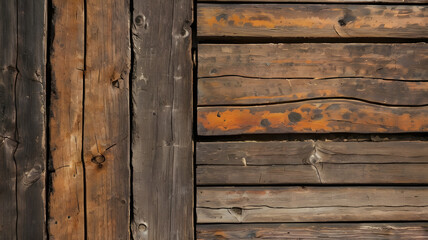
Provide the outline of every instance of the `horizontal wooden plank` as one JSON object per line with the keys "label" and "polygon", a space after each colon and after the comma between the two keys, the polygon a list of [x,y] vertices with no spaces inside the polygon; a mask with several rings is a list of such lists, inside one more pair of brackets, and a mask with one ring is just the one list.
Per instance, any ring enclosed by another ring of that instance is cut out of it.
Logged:
{"label": "horizontal wooden plank", "polygon": [[302,5],[292,4],[199,4],[197,9],[198,25],[198,37],[224,36],[231,37],[294,37],[314,37],[337,38],[364,37],[399,38],[426,38],[428,34],[428,8],[424,6],[396,5],[341,5],[307,4]]}
{"label": "horizontal wooden plank", "polygon": [[236,76],[258,78],[314,78],[318,79],[327,78],[343,78],[350,77],[373,78],[408,80],[428,80],[428,45],[424,43],[390,44],[346,43],[305,43],[302,44],[200,44],[198,51],[198,77]]}
{"label": "horizontal wooden plank", "polygon": [[301,165],[258,166],[230,166],[208,165],[197,166],[196,173],[197,184],[202,185],[237,185],[241,184],[252,185],[281,184],[428,184],[428,164],[325,164],[316,162],[311,164]]}
{"label": "horizontal wooden plank", "polygon": [[238,107],[199,107],[197,121],[198,135],[228,135],[247,134],[270,133],[315,133],[338,132],[373,133],[428,132],[428,106],[418,107],[390,107],[372,104],[351,100],[312,100],[303,102],[269,105],[264,106]]}
{"label": "horizontal wooden plank", "polygon": [[200,224],[196,226],[196,235],[198,240],[206,240],[215,239],[219,240],[226,239],[301,239],[318,239],[322,238],[335,239],[424,239],[428,237],[428,223],[424,222],[411,222],[407,223],[318,223],[294,223],[272,224]]}
{"label": "horizontal wooden plank", "polygon": [[293,3],[291,2],[299,3],[301,2],[306,3],[310,3],[308,2],[315,3],[394,3],[409,4],[428,3],[428,0],[198,0],[198,2],[251,2],[267,2],[271,3],[278,2],[278,3],[282,2],[286,2]]}
{"label": "horizontal wooden plank", "polygon": [[391,105],[428,105],[428,82],[410,82],[376,79],[354,78],[316,79],[273,79],[245,78],[237,76],[229,77],[207,78],[202,78],[198,80],[198,105],[237,105],[260,104],[285,102],[305,99],[324,98],[350,98]]}
{"label": "horizontal wooden plank", "polygon": [[422,187],[271,187],[267,188],[257,187],[239,187],[234,188],[224,187],[199,187],[197,191],[197,223],[204,223],[275,222],[296,222],[355,221],[423,221],[428,220],[428,187]]}
{"label": "horizontal wooden plank", "polygon": [[291,165],[299,165],[311,163],[315,158],[317,163],[346,164],[361,164],[365,163],[370,164],[377,163],[381,164],[390,163],[428,163],[428,142],[418,141],[401,141],[379,142],[340,142],[318,141],[308,141],[304,142],[294,141],[269,141],[265,142],[198,142],[196,146],[196,165],[224,165],[247,166]]}

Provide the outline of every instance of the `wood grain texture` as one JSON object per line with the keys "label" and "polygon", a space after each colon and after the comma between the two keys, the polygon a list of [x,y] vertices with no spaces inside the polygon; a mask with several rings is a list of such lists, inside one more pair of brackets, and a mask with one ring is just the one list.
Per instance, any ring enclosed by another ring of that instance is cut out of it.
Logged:
{"label": "wood grain texture", "polygon": [[17,57],[17,32],[18,28],[17,23],[17,6],[16,1],[0,1],[0,46],[2,46],[0,57],[0,65],[1,69],[0,76],[0,201],[1,205],[0,210],[0,239],[9,239],[16,240],[17,205],[16,182],[17,178],[16,165],[14,155],[18,144],[17,140],[16,117],[16,94],[15,90],[17,74],[18,74],[16,63]]}
{"label": "wood grain texture", "polygon": [[16,139],[18,144],[14,157],[16,163],[17,191],[17,239],[46,239],[46,212],[45,189],[46,161],[46,91],[46,58],[47,4],[47,0],[35,0],[30,3],[22,1],[17,1],[17,55],[16,68],[18,72],[15,84],[16,128]]}
{"label": "wood grain texture", "polygon": [[214,239],[218,240],[225,239],[316,239],[324,238],[333,239],[424,239],[428,237],[427,229],[428,225],[426,222],[411,222],[409,223],[319,223],[297,223],[275,224],[211,224],[197,225],[196,228],[197,239],[202,240],[209,240]]}
{"label": "wood grain texture", "polygon": [[244,134],[267,133],[312,133],[335,132],[378,133],[423,132],[428,131],[428,106],[418,107],[390,107],[372,104],[351,100],[310,100],[310,101],[262,106],[240,107],[198,107],[198,135],[229,135]]}
{"label": "wood grain texture", "polygon": [[289,2],[304,3],[356,3],[392,3],[409,4],[428,3],[428,1],[426,0],[198,0],[198,2],[248,2],[267,2],[269,3],[284,2],[291,3]]}
{"label": "wood grain texture", "polygon": [[53,29],[54,37],[50,54],[51,73],[51,100],[49,125],[50,129],[51,171],[50,177],[52,186],[49,199],[49,218],[48,225],[49,237],[53,239],[85,239],[85,229],[84,174],[81,156],[82,148],[83,121],[82,117],[83,107],[83,93],[84,50],[85,46],[84,39],[84,1],[65,1],[53,0],[52,5],[55,10],[53,16]]}
{"label": "wood grain texture", "polygon": [[426,204],[428,200],[428,189],[424,187],[266,187],[262,188],[252,187],[237,187],[233,188],[223,187],[199,187],[197,191],[197,223],[213,223],[288,222],[363,221],[424,221],[428,219],[428,208]]}
{"label": "wood grain texture", "polygon": [[347,98],[358,99],[382,104],[395,105],[428,105],[428,82],[413,82],[395,81],[378,79],[356,78],[318,79],[274,79],[246,78],[235,76],[230,77],[204,78],[198,79],[198,105],[237,105],[260,104],[273,103],[320,98]]}
{"label": "wood grain texture", "polygon": [[316,159],[317,163],[345,164],[366,163],[366,164],[407,163],[428,163],[428,143],[421,141],[401,141],[379,142],[340,142],[318,141],[308,141],[304,142],[296,141],[269,141],[265,142],[198,142],[196,146],[196,165],[220,165],[243,166],[245,161],[246,166],[292,165],[298,165],[307,164]]}
{"label": "wood grain texture", "polygon": [[86,177],[87,229],[87,239],[130,239],[129,227],[130,223],[130,131],[129,92],[130,50],[130,6],[127,0],[114,1],[86,0],[87,23],[86,56],[84,115],[84,140],[83,149]]}
{"label": "wood grain texture", "polygon": [[342,78],[351,77],[408,80],[426,80],[428,75],[427,64],[428,66],[428,45],[424,43],[404,44],[339,43],[306,43],[302,44],[200,44],[198,51],[198,77],[237,76],[259,78],[314,78],[318,79],[327,78]]}
{"label": "wood grain texture", "polygon": [[314,37],[337,38],[365,37],[400,38],[426,38],[428,34],[428,10],[425,6],[393,5],[353,5],[293,4],[199,4],[197,9],[198,19],[198,36],[203,37],[219,36],[224,37],[294,37]]}
{"label": "wood grain texture", "polygon": [[193,166],[192,143],[192,120],[193,116],[192,99],[192,76],[191,43],[192,30],[190,26],[193,20],[192,0],[163,0],[161,1],[135,1],[133,16],[133,35],[134,51],[132,96],[133,102],[132,162],[133,168],[133,205],[134,213],[132,225],[133,239],[194,239],[193,220]]}

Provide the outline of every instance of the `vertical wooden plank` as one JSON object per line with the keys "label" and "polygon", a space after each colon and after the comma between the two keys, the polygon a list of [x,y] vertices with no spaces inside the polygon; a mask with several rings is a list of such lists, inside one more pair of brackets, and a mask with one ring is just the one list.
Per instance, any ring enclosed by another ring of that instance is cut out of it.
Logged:
{"label": "vertical wooden plank", "polygon": [[0,1],[0,45],[2,48],[0,56],[0,65],[1,69],[0,76],[0,202],[2,206],[0,208],[0,224],[0,239],[16,239],[16,222],[17,218],[16,201],[16,163],[14,157],[17,145],[16,136],[16,121],[15,88],[16,78],[18,73],[16,68],[17,40],[17,8],[16,1]]}
{"label": "vertical wooden plank", "polygon": [[86,0],[87,27],[86,40],[86,66],[84,92],[84,142],[83,146],[86,180],[87,226],[87,239],[129,239],[130,235],[129,231],[130,215],[129,211],[130,197],[130,164],[129,160],[130,144],[129,127],[130,123],[129,114],[129,82],[130,60],[130,33],[129,16],[130,6],[128,0]]}
{"label": "vertical wooden plank", "polygon": [[84,0],[70,1],[52,0],[53,10],[53,36],[52,49],[50,53],[51,73],[51,102],[49,128],[50,126],[51,173],[50,177],[52,185],[49,201],[49,214],[48,229],[50,237],[54,239],[84,239],[85,235],[84,228],[85,221],[84,216],[85,207],[84,198],[84,175],[81,156],[82,146],[83,75],[84,65]]}
{"label": "vertical wooden plank", "polygon": [[133,21],[133,36],[134,50],[132,95],[133,103],[132,161],[133,169],[133,214],[132,233],[134,239],[193,239],[193,213],[192,126],[192,75],[191,46],[192,0],[173,0],[151,1],[135,0],[134,4]]}
{"label": "vertical wooden plank", "polygon": [[17,174],[17,211],[18,215],[17,224],[17,239],[46,239],[45,202],[46,134],[46,60],[46,0],[35,0],[33,1],[18,1],[18,26],[17,37],[18,41],[17,60],[17,69],[18,73],[16,81],[16,120],[17,138],[18,146],[16,150],[15,155]]}

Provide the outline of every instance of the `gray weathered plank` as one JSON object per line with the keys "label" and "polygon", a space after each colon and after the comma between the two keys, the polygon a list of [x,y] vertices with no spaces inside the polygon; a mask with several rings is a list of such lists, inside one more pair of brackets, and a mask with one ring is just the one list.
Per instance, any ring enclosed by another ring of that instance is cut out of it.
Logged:
{"label": "gray weathered plank", "polygon": [[128,0],[111,1],[95,0],[86,0],[86,61],[84,95],[84,128],[83,149],[86,180],[86,203],[87,215],[86,219],[87,239],[130,239],[129,227],[130,223],[130,137],[129,78],[131,54],[130,47],[130,6]]}
{"label": "gray weathered plank", "polygon": [[276,222],[316,222],[335,221],[339,222],[346,221],[424,221],[428,220],[428,187],[422,187],[237,187],[233,188],[227,187],[199,187],[197,191],[197,223],[205,223]]}
{"label": "gray weathered plank", "polygon": [[192,78],[191,43],[192,0],[163,0],[161,1],[134,1],[133,24],[133,37],[135,58],[133,64],[134,69],[132,90],[133,108],[132,157],[133,173],[133,205],[134,213],[132,227],[133,239],[193,239],[193,192],[192,141]]}
{"label": "gray weathered plank", "polygon": [[16,200],[16,164],[14,156],[18,142],[17,143],[16,114],[16,97],[15,92],[16,78],[18,73],[16,64],[17,54],[17,6],[16,1],[0,1],[0,45],[2,49],[0,56],[0,65],[1,69],[0,78],[0,168],[0,202],[2,206],[0,208],[0,239],[17,239],[16,232],[17,209]]}
{"label": "gray weathered plank", "polygon": [[15,85],[16,115],[16,138],[18,145],[15,153],[17,185],[17,239],[42,239],[46,238],[45,176],[46,172],[46,58],[47,4],[47,0],[35,0],[30,3],[23,1],[17,1],[17,56],[16,67],[18,72]]}
{"label": "gray weathered plank", "polygon": [[278,37],[284,38],[289,37],[313,37],[336,38],[367,37],[398,38],[426,38],[428,34],[428,10],[425,6],[411,5],[358,5],[294,4],[206,4],[200,3],[197,10],[198,18],[198,37],[212,37],[216,36],[227,37],[263,37],[267,38]]}
{"label": "gray weathered plank", "polygon": [[84,174],[82,161],[83,107],[83,91],[84,51],[85,47],[84,40],[84,29],[85,25],[84,14],[84,1],[71,1],[53,0],[52,5],[54,9],[52,20],[52,27],[53,39],[50,51],[51,77],[51,96],[49,120],[50,136],[49,140],[50,148],[50,181],[48,209],[49,214],[48,230],[50,239],[81,240],[85,239],[85,227]]}
{"label": "gray weathered plank", "polygon": [[408,223],[318,223],[294,223],[272,224],[202,224],[196,226],[197,239],[202,240],[206,240],[215,239],[219,240],[224,239],[315,239],[325,238],[332,239],[423,239],[428,238],[428,233],[426,230],[428,226],[427,222],[410,222]]}
{"label": "gray weathered plank", "polygon": [[314,78],[318,79],[329,78],[341,78],[352,77],[409,80],[427,80],[428,74],[428,45],[424,43],[383,44],[361,43],[306,43],[302,44],[200,44],[198,51],[198,77],[236,76],[258,78]]}
{"label": "gray weathered plank", "polygon": [[309,79],[271,79],[247,78],[236,76],[228,76],[230,77],[206,78],[202,78],[198,80],[198,105],[241,105],[273,103],[320,98],[347,98],[358,99],[382,104],[395,105],[428,105],[428,82],[410,82],[389,80],[362,78]]}

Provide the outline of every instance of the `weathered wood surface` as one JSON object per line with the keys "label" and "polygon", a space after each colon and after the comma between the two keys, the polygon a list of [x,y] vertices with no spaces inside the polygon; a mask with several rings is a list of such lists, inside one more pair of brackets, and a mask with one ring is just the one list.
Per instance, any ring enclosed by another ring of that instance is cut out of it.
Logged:
{"label": "weathered wood surface", "polygon": [[278,165],[297,165],[306,164],[315,160],[319,163],[343,164],[358,163],[374,164],[399,163],[428,163],[428,143],[423,141],[401,141],[379,142],[347,142],[309,141],[305,142],[293,141],[270,141],[266,142],[198,142],[196,146],[196,165],[203,165],[259,166]]}
{"label": "weathered wood surface", "polygon": [[1,205],[0,210],[0,239],[16,239],[17,206],[16,195],[17,168],[14,156],[18,143],[17,141],[16,108],[16,96],[15,90],[17,74],[18,74],[16,63],[17,57],[17,5],[16,1],[2,1],[0,4],[0,46],[2,46],[0,57],[0,65],[1,69],[0,78],[0,201]]}
{"label": "weathered wood surface", "polygon": [[312,100],[296,103],[274,104],[276,105],[241,107],[199,107],[197,120],[198,122],[198,135],[226,135],[264,133],[313,133],[336,132],[377,133],[423,132],[428,131],[428,106],[418,107],[390,107],[381,105],[371,104],[353,100]]}
{"label": "weathered wood surface", "polygon": [[132,96],[133,102],[132,162],[133,168],[133,214],[132,232],[134,239],[193,239],[194,235],[193,224],[193,181],[192,129],[192,77],[191,42],[192,7],[193,1],[189,0],[164,0],[160,1],[134,1],[133,24],[133,35],[134,51]]}
{"label": "weathered wood surface", "polygon": [[[6,94],[14,97],[6,102],[10,104],[15,103],[13,111],[8,105],[6,114],[17,114],[13,116],[6,116],[11,119],[7,123],[8,133],[16,136],[10,136],[8,147],[11,147],[10,140],[16,140],[17,145],[13,152],[13,158],[16,165],[16,176],[10,180],[16,180],[16,207],[15,211],[17,215],[16,223],[16,239],[46,239],[46,218],[45,185],[46,163],[46,46],[46,35],[47,27],[46,23],[47,7],[46,0],[37,0],[30,3],[19,0],[15,6],[6,7],[5,11],[13,11],[17,13],[7,13],[3,16],[11,19],[2,19],[2,23],[8,24],[9,34],[16,34],[16,42],[10,42],[11,51],[17,51],[15,56],[2,46],[6,54],[4,59],[17,57],[15,63],[9,62],[7,66],[2,66],[12,78],[4,79],[8,89],[13,83],[14,89]],[[2,3],[2,7],[9,4]],[[14,219],[14,214],[12,214],[11,219]],[[5,218],[11,220],[6,216],[1,216]]]}
{"label": "weathered wood surface", "polygon": [[342,78],[351,77],[408,80],[427,80],[428,74],[428,47],[427,43],[399,44],[344,43],[306,43],[302,44],[200,44],[198,51],[198,77],[236,76],[258,78],[314,78],[318,79],[327,78]]}
{"label": "weathered wood surface", "polygon": [[130,239],[129,229],[130,221],[130,129],[129,96],[130,48],[130,6],[127,0],[114,1],[88,0],[86,4],[87,25],[86,48],[86,57],[84,113],[84,138],[83,149],[86,178],[87,239]]}
{"label": "weathered wood surface", "polygon": [[428,1],[426,0],[198,0],[198,2],[267,2],[271,3],[276,2],[285,2],[290,3],[288,2],[307,3],[359,3],[394,3],[409,4],[428,3]]}
{"label": "weathered wood surface", "polygon": [[428,10],[425,6],[395,5],[355,5],[291,4],[202,4],[198,4],[198,37],[205,37],[219,36],[234,37],[317,37],[334,38],[365,37],[404,38],[426,38],[428,34]]}
{"label": "weathered wood surface", "polygon": [[297,223],[275,224],[205,224],[196,226],[197,239],[201,240],[222,239],[314,239],[326,238],[331,239],[424,239],[428,238],[428,233],[426,230],[428,226],[427,222],[412,222],[408,223],[319,223]]}
{"label": "weathered wood surface", "polygon": [[319,98],[349,98],[391,105],[428,105],[428,82],[409,82],[377,79],[357,78],[313,79],[273,79],[245,78],[237,76],[229,77],[207,78],[202,78],[198,80],[198,105],[237,105],[274,103]]}
{"label": "weathered wood surface", "polygon": [[260,222],[301,222],[350,221],[428,221],[428,188],[424,187],[238,187],[234,188],[222,187],[199,187],[197,191],[197,223],[219,223]]}
{"label": "weathered wood surface", "polygon": [[81,156],[82,152],[83,92],[84,51],[85,46],[84,39],[84,1],[67,1],[53,0],[52,5],[55,10],[53,14],[53,32],[54,37],[50,54],[51,73],[51,100],[49,125],[50,129],[50,142],[51,158],[50,173],[51,184],[50,195],[48,204],[49,208],[49,215],[48,228],[50,239],[85,239],[85,229],[84,174]]}

